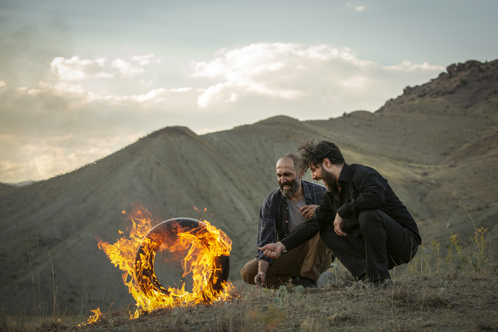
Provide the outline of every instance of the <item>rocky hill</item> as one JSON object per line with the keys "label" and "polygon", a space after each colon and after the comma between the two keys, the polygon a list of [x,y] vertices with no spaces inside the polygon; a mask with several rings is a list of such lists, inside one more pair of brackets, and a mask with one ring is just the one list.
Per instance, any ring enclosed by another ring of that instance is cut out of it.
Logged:
{"label": "rocky hill", "polygon": [[113,302],[115,309],[131,302],[126,287],[122,285],[121,274],[97,247],[96,237],[113,242],[118,238],[118,230],[125,230],[131,223],[122,212],[131,210],[134,203],[139,203],[150,210],[158,221],[178,217],[205,218],[226,232],[233,241],[231,278],[237,279],[240,267],[255,254],[256,231],[258,210],[265,196],[276,187],[275,162],[284,153],[295,152],[300,143],[310,139],[327,139],[335,142],[341,147],[348,163],[361,163],[375,167],[387,177],[398,195],[417,219],[425,244],[434,239],[444,244],[451,233],[460,233],[465,240],[472,234],[474,227],[486,226],[495,251],[498,238],[498,180],[498,61],[483,63],[470,61],[449,66],[447,72],[421,86],[407,87],[402,95],[389,101],[375,113],[356,111],[338,118],[316,121],[299,121],[282,115],[228,130],[199,136],[185,127],[166,127],[109,156],[70,173],[22,187],[0,185],[0,291],[1,305],[11,311],[33,308],[33,303],[42,303],[46,310],[52,306],[54,294],[60,306],[76,312],[87,307],[106,306]]}

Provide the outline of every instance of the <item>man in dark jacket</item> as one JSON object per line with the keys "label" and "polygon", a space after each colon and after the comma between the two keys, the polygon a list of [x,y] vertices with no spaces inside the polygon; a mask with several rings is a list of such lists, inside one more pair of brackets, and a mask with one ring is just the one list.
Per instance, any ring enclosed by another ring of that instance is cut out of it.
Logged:
{"label": "man in dark jacket", "polygon": [[[286,154],[279,159],[276,166],[276,171],[279,187],[269,194],[264,201],[259,216],[257,245],[261,247],[269,243],[276,242],[285,238],[298,226],[314,215],[315,210],[321,202],[326,190],[323,186],[302,180],[303,172],[298,169],[299,157],[293,154]],[[319,277],[330,265],[332,261],[332,255],[318,235],[296,246],[286,254],[284,258],[275,261],[265,256],[260,250],[255,258],[247,263],[241,270],[241,277],[246,283],[275,288],[282,284],[292,280],[294,284],[306,287],[316,287],[316,281]]]}
{"label": "man in dark jacket", "polygon": [[266,256],[275,259],[279,257],[284,250],[289,250],[319,233],[323,242],[352,274],[356,278],[380,286],[390,279],[389,270],[398,265],[407,263],[412,259],[421,243],[421,239],[416,223],[406,208],[395,194],[386,180],[375,169],[361,165],[347,165],[340,150],[334,143],[323,141],[316,143],[312,141],[301,147],[301,169],[310,169],[314,180],[323,180],[327,190],[320,207],[316,209],[315,216],[297,228],[289,236],[277,243],[272,243],[260,248]]}

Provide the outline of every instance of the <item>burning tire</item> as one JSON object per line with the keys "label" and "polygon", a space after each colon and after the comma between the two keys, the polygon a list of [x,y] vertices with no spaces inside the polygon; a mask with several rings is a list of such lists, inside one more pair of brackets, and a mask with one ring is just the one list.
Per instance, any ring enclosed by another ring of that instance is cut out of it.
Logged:
{"label": "burning tire", "polygon": [[[160,298],[167,307],[174,305],[190,303],[212,303],[224,289],[227,284],[230,266],[229,259],[229,249],[226,249],[227,239],[231,248],[231,242],[225,234],[206,223],[191,218],[177,218],[163,221],[151,229],[144,237],[136,253],[135,262],[135,279],[143,296],[147,298]],[[194,284],[193,293],[186,293],[189,295],[180,295],[176,289],[167,289],[161,285],[155,274],[154,267],[154,257],[162,244],[166,245],[170,251],[181,250],[190,248],[187,256],[182,263],[193,275]]]}

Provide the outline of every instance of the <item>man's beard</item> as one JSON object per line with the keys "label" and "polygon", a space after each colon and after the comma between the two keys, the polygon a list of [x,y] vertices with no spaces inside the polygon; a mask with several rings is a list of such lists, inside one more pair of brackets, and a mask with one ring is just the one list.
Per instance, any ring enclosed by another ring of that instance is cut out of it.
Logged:
{"label": "man's beard", "polygon": [[321,177],[326,187],[328,192],[338,192],[338,189],[337,180],[336,176],[322,168]]}
{"label": "man's beard", "polygon": [[[293,179],[295,180],[284,182],[286,183],[279,183],[279,187],[281,192],[283,196],[290,199],[299,189],[300,186],[298,181],[300,180],[296,179]],[[291,186],[290,189],[284,189],[282,188],[286,185],[290,185]]]}

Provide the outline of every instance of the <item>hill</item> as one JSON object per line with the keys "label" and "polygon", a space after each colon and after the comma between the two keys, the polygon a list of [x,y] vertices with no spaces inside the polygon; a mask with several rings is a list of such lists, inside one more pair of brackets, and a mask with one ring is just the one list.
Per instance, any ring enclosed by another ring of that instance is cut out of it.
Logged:
{"label": "hill", "polygon": [[447,72],[421,86],[407,87],[402,95],[389,101],[375,113],[359,111],[326,120],[300,121],[282,115],[228,130],[199,136],[185,127],[167,127],[151,134],[107,157],[67,174],[24,187],[0,186],[0,268],[0,297],[6,310],[15,311],[19,308],[33,308],[33,302],[44,303],[45,311],[49,309],[55,295],[60,306],[76,312],[84,308],[107,307],[113,301],[115,309],[131,302],[126,287],[122,285],[120,273],[97,247],[96,237],[113,242],[118,238],[118,230],[125,230],[131,223],[121,211],[130,211],[136,202],[150,210],[158,221],[178,217],[206,218],[227,233],[233,241],[231,278],[237,279],[240,267],[255,254],[256,232],[258,211],[265,196],[276,187],[275,162],[283,153],[294,152],[301,143],[310,139],[325,139],[337,142],[349,163],[359,163],[373,166],[388,178],[395,191],[417,220],[425,244],[434,239],[444,243],[453,232],[469,237],[474,229],[468,213],[477,227],[486,226],[495,251],[498,237],[497,171],[498,163],[498,64],[497,60],[486,64],[473,61],[449,66]]}

